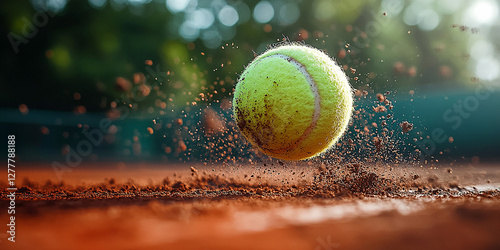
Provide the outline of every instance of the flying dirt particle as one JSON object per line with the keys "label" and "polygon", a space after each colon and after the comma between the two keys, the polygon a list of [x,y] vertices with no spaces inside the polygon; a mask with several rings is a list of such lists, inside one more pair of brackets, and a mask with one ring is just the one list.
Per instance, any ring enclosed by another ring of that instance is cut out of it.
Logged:
{"label": "flying dirt particle", "polygon": [[385,12],[382,13],[384,14],[382,15],[387,16],[387,13]]}
{"label": "flying dirt particle", "polygon": [[172,185],[172,189],[178,191],[184,191],[188,190],[188,188],[182,181],[178,181]]}
{"label": "flying dirt particle", "polygon": [[111,125],[110,127],[109,125],[108,132],[110,134],[114,134],[118,132],[118,127],[115,125]]}
{"label": "flying dirt particle", "polygon": [[414,90],[410,90],[409,93],[410,95],[414,95],[415,93],[415,91]]}
{"label": "flying dirt particle", "polygon": [[19,105],[19,111],[24,115],[28,114],[29,112],[29,110],[26,104],[23,104]]}
{"label": "flying dirt particle", "polygon": [[228,110],[232,108],[232,101],[230,99],[226,98],[220,101],[220,105],[221,109],[226,110]]}
{"label": "flying dirt particle", "polygon": [[183,120],[180,118],[179,118],[175,120],[176,125],[180,125],[179,126],[183,125]]}
{"label": "flying dirt particle", "polygon": [[78,105],[80,106],[76,106],[73,111],[74,113],[75,114],[80,115],[86,113],[86,108],[82,105]]}
{"label": "flying dirt particle", "polygon": [[432,175],[427,178],[427,181],[430,183],[436,183],[439,179],[439,177],[435,174]]}
{"label": "flying dirt particle", "polygon": [[452,174],[453,172],[452,168],[448,168],[447,171],[449,174]]}
{"label": "flying dirt particle", "polygon": [[165,147],[164,149],[165,153],[170,154],[172,151],[173,150],[169,147]]}
{"label": "flying dirt particle", "polygon": [[406,121],[405,121],[401,123],[400,122],[400,127],[401,127],[404,133],[406,133],[412,130],[413,128],[413,124]]}
{"label": "flying dirt particle", "polygon": [[204,110],[203,121],[203,125],[205,129],[205,133],[208,137],[209,136],[213,134],[219,134],[223,133],[226,129],[226,124],[224,120],[222,118],[220,114],[210,107],[208,107]]}
{"label": "flying dirt particle", "polygon": [[393,66],[393,72],[397,74],[401,74],[406,71],[405,66],[402,62],[395,62]]}
{"label": "flying dirt particle", "polygon": [[74,100],[80,100],[81,98],[81,94],[77,92],[76,91],[73,95]]}
{"label": "flying dirt particle", "polygon": [[380,138],[378,137],[374,137],[373,140],[373,142],[377,149],[378,152],[382,146],[382,142]]}
{"label": "flying dirt particle", "polygon": [[314,37],[317,38],[322,38],[324,37],[324,33],[320,31],[314,31],[313,34]]}
{"label": "flying dirt particle", "polygon": [[443,78],[449,78],[453,75],[453,71],[452,70],[449,66],[445,65],[441,65],[443,66],[440,66],[439,70],[440,74]]}
{"label": "flying dirt particle", "polygon": [[126,79],[122,77],[117,77],[115,81],[115,85],[116,89],[123,92],[127,92],[131,90],[132,86],[131,82]]}
{"label": "flying dirt particle", "polygon": [[135,73],[133,76],[134,85],[135,84],[144,84],[146,81],[146,79],[143,73]]}
{"label": "flying dirt particle", "polygon": [[359,90],[359,89],[355,91],[355,96],[359,97],[363,97],[368,95],[368,92],[365,90]]}
{"label": "flying dirt particle", "polygon": [[160,104],[160,108],[163,109],[165,109],[167,107],[167,103],[165,102],[161,102]]}
{"label": "flying dirt particle", "polygon": [[139,93],[143,96],[148,96],[150,93],[151,89],[148,85],[144,84],[140,84],[142,85],[139,85]]}
{"label": "flying dirt particle", "polygon": [[263,30],[267,33],[271,32],[272,30],[272,26],[269,24],[267,24],[263,26]]}
{"label": "flying dirt particle", "polygon": [[192,173],[196,173],[199,171],[192,166],[190,168],[190,169]]}
{"label": "flying dirt particle", "polygon": [[41,129],[41,133],[45,135],[48,135],[50,132],[48,128],[44,126],[42,126]]}
{"label": "flying dirt particle", "polygon": [[411,77],[415,77],[417,74],[417,70],[415,66],[411,66],[413,67],[408,68],[408,70],[407,74]]}
{"label": "flying dirt particle", "polygon": [[178,144],[179,146],[179,150],[182,152],[187,150],[187,147],[185,143],[183,143],[185,142],[181,140],[181,142],[180,140]]}
{"label": "flying dirt particle", "polygon": [[301,29],[298,33],[297,41],[307,40],[309,37],[309,32],[307,30],[303,29]]}
{"label": "flying dirt particle", "polygon": [[453,143],[454,142],[454,138],[450,136],[448,139],[449,143]]}
{"label": "flying dirt particle", "polygon": [[344,49],[340,49],[337,55],[337,58],[342,59],[344,59],[346,56],[346,50]]}
{"label": "flying dirt particle", "polygon": [[376,96],[379,102],[384,102],[386,100],[385,96],[379,93],[378,92]]}
{"label": "flying dirt particle", "polygon": [[151,66],[153,65],[153,61],[151,60],[145,60],[145,64]]}
{"label": "flying dirt particle", "polygon": [[147,129],[150,134],[153,134],[154,132],[152,128],[150,127],[147,128]]}
{"label": "flying dirt particle", "polygon": [[121,114],[120,111],[115,108],[112,109],[107,112],[106,113],[107,118],[111,120],[115,120],[119,118],[120,118]]}
{"label": "flying dirt particle", "polygon": [[378,113],[381,112],[385,112],[388,110],[383,106],[376,106],[378,107],[373,107],[373,111]]}

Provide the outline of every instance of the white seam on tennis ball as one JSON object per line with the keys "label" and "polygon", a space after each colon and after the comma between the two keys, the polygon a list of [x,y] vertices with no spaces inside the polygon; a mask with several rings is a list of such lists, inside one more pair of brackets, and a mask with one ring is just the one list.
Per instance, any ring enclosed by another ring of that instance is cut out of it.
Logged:
{"label": "white seam on tennis ball", "polygon": [[299,139],[295,143],[295,145],[291,145],[285,149],[290,149],[294,146],[298,145],[310,134],[317,124],[317,122],[319,119],[320,115],[321,99],[319,93],[318,87],[316,83],[313,78],[307,70],[305,66],[298,61],[292,57],[282,54],[274,54],[261,59],[270,58],[279,58],[287,61],[293,65],[297,70],[303,74],[309,84],[314,97],[314,105],[315,107],[312,120],[310,125],[306,129]]}

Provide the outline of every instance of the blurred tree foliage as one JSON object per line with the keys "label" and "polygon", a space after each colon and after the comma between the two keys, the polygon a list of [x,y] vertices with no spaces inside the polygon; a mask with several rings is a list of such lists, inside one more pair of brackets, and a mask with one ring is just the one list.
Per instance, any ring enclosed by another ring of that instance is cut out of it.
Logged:
{"label": "blurred tree foliage", "polygon": [[[207,48],[202,39],[187,41],[179,36],[178,27],[186,13],[171,13],[165,6],[165,1],[152,1],[137,5],[124,3],[121,8],[114,8],[111,3],[95,9],[86,1],[68,1],[60,12],[38,12],[33,5],[33,1],[22,0],[18,1],[4,1],[0,3],[2,39],[0,69],[0,103],[2,107],[16,108],[22,103],[31,108],[71,111],[75,106],[82,105],[89,111],[107,110],[112,100],[121,100],[122,93],[116,85],[118,76],[133,82],[134,73],[142,72],[146,77],[152,76],[151,69],[163,76],[163,81],[137,109],[145,109],[160,101],[168,103],[170,109],[195,102],[208,102],[231,97],[232,89],[239,74],[256,53],[261,53],[267,46],[284,40],[303,42],[324,50],[336,58],[348,74],[355,88],[378,91],[403,87],[412,88],[423,84],[436,83],[443,85],[466,81],[469,77],[464,70],[466,61],[466,37],[464,33],[450,27],[454,15],[441,15],[438,28],[430,31],[422,31],[416,26],[409,26],[404,23],[402,14],[393,15],[382,8],[380,1],[322,1],[295,1],[300,10],[300,17],[291,24],[285,24],[274,19],[264,25],[252,19],[236,24],[234,37],[213,48]],[[248,9],[253,10],[258,1],[247,1]],[[236,5],[241,1],[222,1],[227,4]],[[147,65],[146,60],[152,60],[153,66]],[[80,94],[81,98],[75,98],[74,92]],[[200,4],[210,5],[199,0]],[[151,85],[154,79],[148,79]]]}

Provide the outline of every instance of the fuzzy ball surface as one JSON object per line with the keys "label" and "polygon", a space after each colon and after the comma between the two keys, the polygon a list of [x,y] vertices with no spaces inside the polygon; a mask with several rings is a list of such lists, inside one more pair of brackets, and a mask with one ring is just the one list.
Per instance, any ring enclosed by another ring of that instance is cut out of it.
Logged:
{"label": "fuzzy ball surface", "polygon": [[246,68],[242,74],[235,88],[233,103],[233,110],[235,119],[241,131],[248,141],[267,155],[284,160],[298,160],[307,159],[318,155],[328,150],[342,136],[348,125],[353,107],[353,100],[351,87],[345,74],[342,70],[329,56],[317,49],[308,46],[291,44],[277,47],[269,50],[254,59]]}

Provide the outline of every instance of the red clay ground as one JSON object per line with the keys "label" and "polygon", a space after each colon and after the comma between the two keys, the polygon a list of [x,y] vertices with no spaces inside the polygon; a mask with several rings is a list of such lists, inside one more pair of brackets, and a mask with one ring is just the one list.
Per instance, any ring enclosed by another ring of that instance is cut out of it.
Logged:
{"label": "red clay ground", "polygon": [[[495,165],[452,167],[446,165],[434,167],[396,166],[363,166],[356,164],[337,166],[315,163],[292,165],[273,163],[248,165],[168,165],[169,170],[165,170],[166,164],[99,163],[81,165],[72,172],[64,174],[62,181],[58,180],[48,164],[34,164],[18,169],[17,177],[16,232],[16,243],[7,242],[5,231],[0,232],[0,248],[5,249],[367,249],[444,249],[500,249],[500,169]],[[0,221],[8,223],[6,190],[2,192]],[[7,188],[3,182],[2,190]]]}

